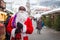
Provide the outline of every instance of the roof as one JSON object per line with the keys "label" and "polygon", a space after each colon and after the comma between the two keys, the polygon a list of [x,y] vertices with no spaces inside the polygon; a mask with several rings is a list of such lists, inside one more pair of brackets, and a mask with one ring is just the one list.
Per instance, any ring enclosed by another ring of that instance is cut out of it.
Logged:
{"label": "roof", "polygon": [[40,14],[44,15],[51,14],[56,12],[60,12],[60,8],[56,8],[58,9],[53,9],[53,10],[42,13]]}
{"label": "roof", "polygon": [[58,9],[54,9],[50,11],[49,11],[39,14],[34,15],[35,18],[39,18],[43,16],[42,15],[52,14],[56,12],[60,12],[60,8],[56,8]]}

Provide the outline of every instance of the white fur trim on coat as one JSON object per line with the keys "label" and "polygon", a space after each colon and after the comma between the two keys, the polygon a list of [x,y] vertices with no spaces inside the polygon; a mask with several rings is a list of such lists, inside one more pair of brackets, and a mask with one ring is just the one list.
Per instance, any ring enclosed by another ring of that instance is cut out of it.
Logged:
{"label": "white fur trim on coat", "polygon": [[11,33],[11,37],[15,37],[15,32],[16,28],[15,28],[13,29],[12,29]]}
{"label": "white fur trim on coat", "polygon": [[24,34],[27,30],[27,28],[25,24],[23,24],[23,32]]}
{"label": "white fur trim on coat", "polygon": [[23,40],[24,36],[25,37],[29,35],[25,33],[21,33],[22,37],[21,35],[22,39]]}

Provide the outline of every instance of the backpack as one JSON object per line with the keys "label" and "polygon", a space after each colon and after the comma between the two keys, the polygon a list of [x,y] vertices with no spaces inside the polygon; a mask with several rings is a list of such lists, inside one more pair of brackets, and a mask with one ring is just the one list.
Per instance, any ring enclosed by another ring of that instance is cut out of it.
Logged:
{"label": "backpack", "polygon": [[44,26],[44,22],[42,20],[42,28]]}

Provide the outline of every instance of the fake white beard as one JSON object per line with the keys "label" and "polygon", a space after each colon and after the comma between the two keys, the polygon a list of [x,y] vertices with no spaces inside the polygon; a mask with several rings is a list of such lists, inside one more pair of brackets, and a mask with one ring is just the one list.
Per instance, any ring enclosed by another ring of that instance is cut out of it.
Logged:
{"label": "fake white beard", "polygon": [[18,21],[19,22],[23,24],[25,24],[23,23],[27,20],[28,14],[27,12],[21,13],[22,12],[18,12],[16,19],[16,25]]}

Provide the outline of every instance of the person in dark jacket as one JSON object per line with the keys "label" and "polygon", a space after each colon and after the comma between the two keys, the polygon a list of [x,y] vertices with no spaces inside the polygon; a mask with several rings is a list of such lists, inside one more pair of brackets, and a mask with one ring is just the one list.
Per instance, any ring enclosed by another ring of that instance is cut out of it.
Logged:
{"label": "person in dark jacket", "polygon": [[[7,26],[12,15],[13,14],[8,13],[7,16],[7,18],[4,24],[5,24],[5,27],[7,27]],[[7,32],[6,30],[6,40],[10,40],[10,36]]]}
{"label": "person in dark jacket", "polygon": [[37,21],[37,25],[36,30],[37,28],[37,32],[39,35],[42,28],[42,18],[39,18]]}
{"label": "person in dark jacket", "polygon": [[6,28],[11,17],[8,13],[7,15],[7,18],[5,22],[5,26]]}

